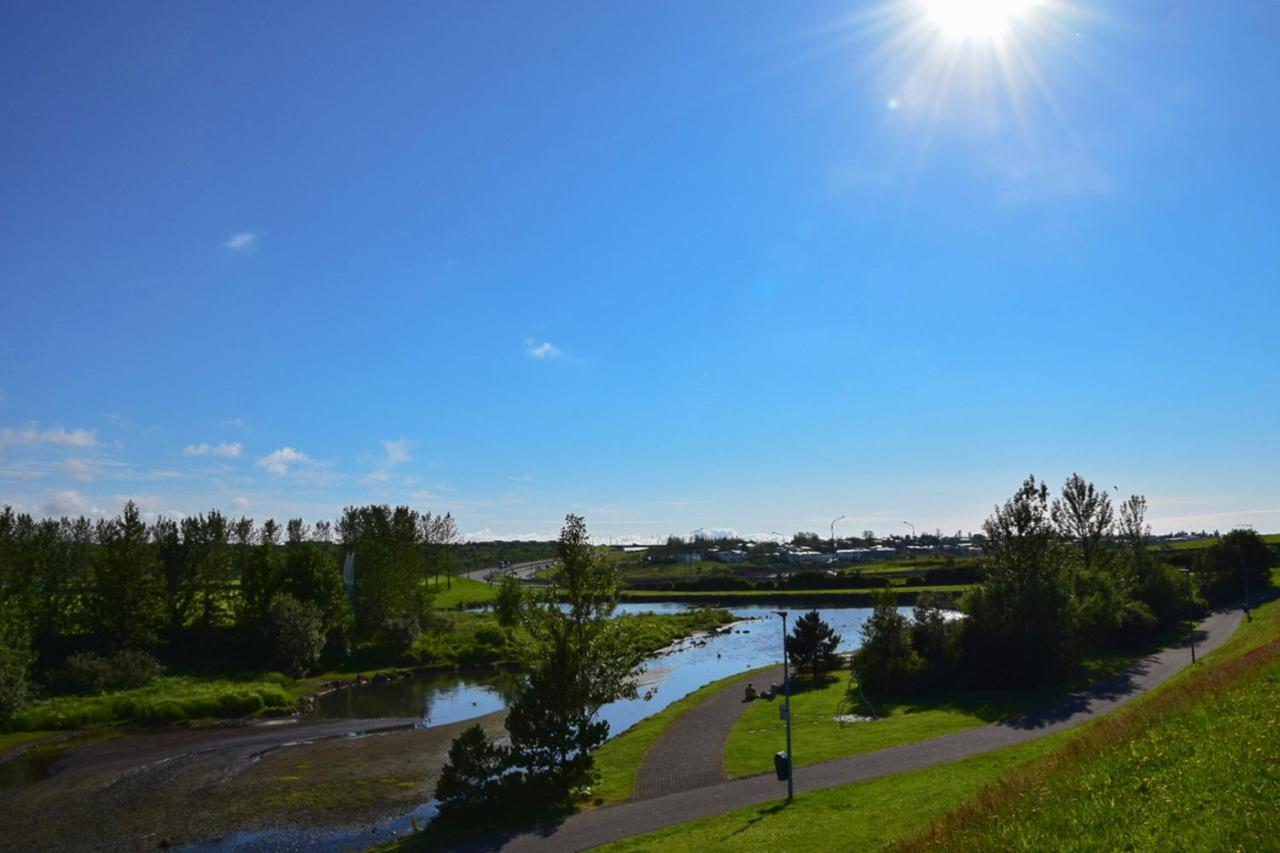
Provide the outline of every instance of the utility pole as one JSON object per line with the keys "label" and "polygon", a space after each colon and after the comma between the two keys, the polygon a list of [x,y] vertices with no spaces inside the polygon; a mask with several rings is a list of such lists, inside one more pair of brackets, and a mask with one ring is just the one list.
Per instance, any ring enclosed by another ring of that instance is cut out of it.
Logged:
{"label": "utility pole", "polygon": [[786,649],[788,611],[774,611],[783,619],[783,646],[784,684],[786,727],[787,782],[788,790],[787,801],[791,802],[794,797],[794,762],[792,752],[792,732],[788,661]]}

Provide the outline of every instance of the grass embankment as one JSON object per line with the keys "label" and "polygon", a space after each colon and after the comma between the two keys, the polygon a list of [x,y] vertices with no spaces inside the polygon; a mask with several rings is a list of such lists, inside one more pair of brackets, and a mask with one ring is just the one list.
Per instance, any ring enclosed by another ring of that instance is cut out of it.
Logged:
{"label": "grass embankment", "polygon": [[11,724],[14,730],[62,729],[124,721],[159,723],[206,718],[244,717],[267,709],[288,707],[292,700],[289,687],[293,680],[278,674],[264,674],[246,679],[208,678],[189,676],[162,676],[146,687],[116,691],[100,696],[61,696],[38,701],[21,712]]}
{"label": "grass embankment", "polygon": [[641,721],[608,742],[593,754],[601,779],[592,791],[595,805],[618,802],[630,798],[634,790],[636,775],[648,751],[666,729],[686,713],[730,684],[756,672],[762,672],[775,666],[771,665],[711,682],[670,705],[661,711]]}
{"label": "grass embankment", "polygon": [[[802,795],[791,806],[778,802],[743,809],[615,843],[602,849],[684,851],[728,845],[747,848],[834,851],[899,844],[947,849],[1219,849],[1271,845],[1280,834],[1277,777],[1280,772],[1280,748],[1276,707],[1280,707],[1280,600],[1256,608],[1254,617],[1215,653],[1114,714],[1079,728],[948,764]],[[936,827],[924,838],[916,837],[933,822]],[[797,756],[803,758],[804,741],[797,743]]]}

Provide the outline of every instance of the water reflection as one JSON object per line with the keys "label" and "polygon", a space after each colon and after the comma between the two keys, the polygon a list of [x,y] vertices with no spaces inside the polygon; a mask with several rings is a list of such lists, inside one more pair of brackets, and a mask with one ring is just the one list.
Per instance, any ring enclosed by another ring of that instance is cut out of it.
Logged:
{"label": "water reflection", "polygon": [[[782,634],[781,622],[769,605],[745,605],[728,609],[740,620],[728,633],[684,640],[645,664],[641,692],[651,699],[624,700],[607,705],[600,713],[614,736],[707,683],[751,669],[781,662]],[[513,699],[520,677],[512,673],[430,673],[410,679],[338,691],[318,699],[314,715],[327,718],[421,717],[427,725],[442,725],[482,716],[506,708]],[[853,650],[861,643],[860,628],[872,611],[868,608],[819,608],[819,613],[842,637],[839,651]],[[681,613],[691,608],[683,603],[619,604],[618,613]],[[792,611],[797,617],[805,608],[796,608]]]}
{"label": "water reflection", "polygon": [[434,672],[412,678],[340,690],[317,698],[313,715],[320,718],[370,718],[419,717],[427,726],[443,725],[481,716],[504,709],[513,700],[519,684],[519,676],[513,673],[499,672],[468,673]]}

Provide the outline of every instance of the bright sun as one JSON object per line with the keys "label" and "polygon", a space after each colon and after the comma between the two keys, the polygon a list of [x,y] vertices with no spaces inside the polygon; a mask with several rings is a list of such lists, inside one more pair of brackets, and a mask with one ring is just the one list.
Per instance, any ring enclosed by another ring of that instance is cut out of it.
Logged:
{"label": "bright sun", "polygon": [[921,0],[926,19],[948,39],[998,41],[1007,33],[1012,23],[1033,5],[1034,0]]}

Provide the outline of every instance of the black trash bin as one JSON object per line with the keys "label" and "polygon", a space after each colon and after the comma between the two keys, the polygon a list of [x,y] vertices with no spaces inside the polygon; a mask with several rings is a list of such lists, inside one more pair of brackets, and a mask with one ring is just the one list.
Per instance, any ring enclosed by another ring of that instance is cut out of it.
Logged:
{"label": "black trash bin", "polygon": [[786,781],[790,776],[790,759],[788,753],[784,751],[776,752],[774,758],[776,775],[779,781]]}

